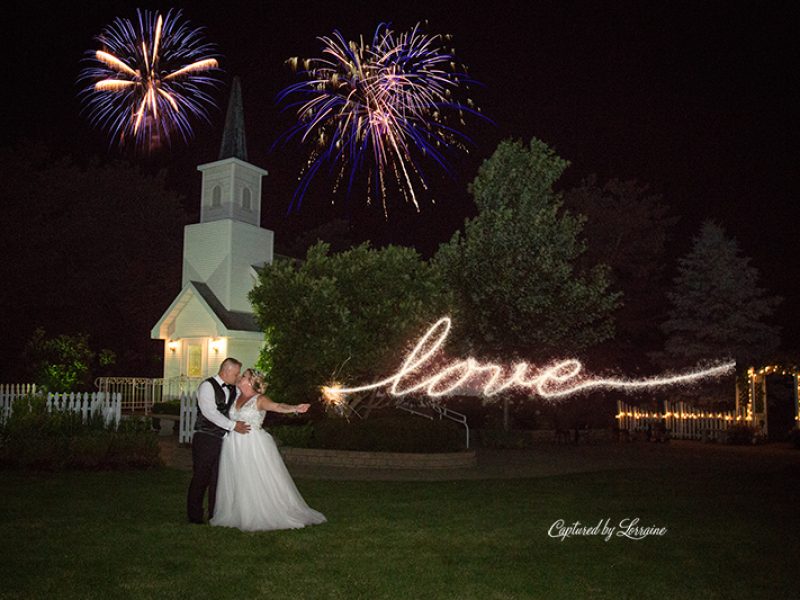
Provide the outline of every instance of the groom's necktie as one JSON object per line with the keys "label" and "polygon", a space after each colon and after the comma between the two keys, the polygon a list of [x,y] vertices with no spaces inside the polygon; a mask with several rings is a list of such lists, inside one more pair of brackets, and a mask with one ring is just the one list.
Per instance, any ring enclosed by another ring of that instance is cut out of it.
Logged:
{"label": "groom's necktie", "polygon": [[229,384],[225,384],[224,386],[228,391],[227,404],[231,404],[235,398],[236,392],[236,387],[233,385]]}

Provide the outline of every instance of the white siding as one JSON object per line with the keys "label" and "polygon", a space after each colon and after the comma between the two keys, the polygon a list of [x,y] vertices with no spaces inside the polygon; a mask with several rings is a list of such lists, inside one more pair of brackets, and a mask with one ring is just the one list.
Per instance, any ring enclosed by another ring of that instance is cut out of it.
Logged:
{"label": "white siding", "polygon": [[[261,209],[261,180],[266,171],[248,163],[235,158],[229,158],[212,163],[201,165],[198,169],[202,172],[203,182],[201,188],[201,222],[208,222],[221,219],[234,219],[256,226],[260,226]],[[243,210],[241,205],[242,191],[247,186],[252,192],[252,210]],[[221,205],[217,207],[212,207],[212,191],[217,184],[221,188]]]}
{"label": "white siding", "polygon": [[183,266],[182,287],[191,281],[206,282],[224,304],[223,296],[227,296],[230,266],[232,240],[231,221],[226,219],[212,222],[189,225],[184,228]]}
{"label": "white siding", "polygon": [[182,345],[179,340],[177,342],[175,351],[170,350],[168,346],[169,340],[165,340],[164,367],[164,378],[172,378],[181,375],[181,366],[183,359],[183,350]]}
{"label": "white siding", "polygon": [[192,298],[176,317],[175,338],[186,339],[186,338],[215,337],[221,333],[217,329],[217,324],[197,298]]}
{"label": "white siding", "polygon": [[234,357],[242,362],[243,368],[255,367],[263,342],[258,341],[230,338],[228,344],[228,356]]}
{"label": "white siding", "polygon": [[232,244],[230,254],[231,259],[230,288],[230,300],[228,306],[230,310],[244,312],[252,312],[252,306],[248,298],[249,293],[253,287],[253,278],[251,272],[251,268],[254,264],[259,266],[272,263],[273,257],[273,231],[233,221],[232,226],[232,238],[236,243]]}
{"label": "white siding", "polygon": [[247,312],[252,312],[252,308],[247,296],[254,285],[250,270],[253,265],[271,264],[273,257],[273,247],[274,233],[269,230],[242,222],[225,219],[218,221],[189,225],[185,229],[183,280],[182,285],[186,285],[190,281],[205,282],[220,301],[228,310]]}

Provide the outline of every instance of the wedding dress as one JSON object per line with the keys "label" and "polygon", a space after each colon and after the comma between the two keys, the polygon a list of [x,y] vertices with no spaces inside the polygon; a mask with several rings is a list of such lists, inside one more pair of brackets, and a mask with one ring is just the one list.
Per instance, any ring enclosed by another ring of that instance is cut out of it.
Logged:
{"label": "wedding dress", "polygon": [[272,436],[262,428],[265,412],[257,409],[257,393],[238,410],[235,404],[230,408],[229,419],[246,422],[252,428],[245,434],[231,432],[224,438],[220,457],[218,482],[214,514],[209,524],[216,526],[236,527],[244,531],[271,530],[297,528],[326,522],[325,516],[307,505],[297,489],[283,461]]}

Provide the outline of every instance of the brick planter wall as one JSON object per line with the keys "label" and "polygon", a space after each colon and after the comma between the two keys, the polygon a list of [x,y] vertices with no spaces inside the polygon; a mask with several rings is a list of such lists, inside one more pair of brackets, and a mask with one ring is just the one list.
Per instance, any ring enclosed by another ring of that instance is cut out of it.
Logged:
{"label": "brick planter wall", "polygon": [[[510,440],[517,438],[522,442],[536,444],[543,443],[574,442],[574,429],[566,430],[566,436],[558,436],[555,429],[539,429],[537,430],[512,430],[506,433]],[[579,443],[602,443],[616,441],[616,436],[611,428],[597,428],[595,429],[579,429]],[[471,429],[471,436],[479,445],[486,435],[505,435],[497,430]]]}
{"label": "brick planter wall", "polygon": [[280,447],[280,451],[286,464],[360,468],[391,469],[441,469],[468,468],[476,466],[476,456],[474,450],[450,453],[419,453],[371,452],[338,450]]}

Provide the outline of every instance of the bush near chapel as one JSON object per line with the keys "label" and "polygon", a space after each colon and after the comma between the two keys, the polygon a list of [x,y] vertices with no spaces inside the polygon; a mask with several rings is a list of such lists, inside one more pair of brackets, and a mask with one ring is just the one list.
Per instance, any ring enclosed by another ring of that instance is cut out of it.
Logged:
{"label": "bush near chapel", "polygon": [[268,394],[276,401],[291,403],[307,402],[320,396],[320,386],[330,383],[332,379],[349,382],[366,382],[396,370],[405,354],[406,344],[422,335],[431,323],[448,312],[451,303],[438,271],[428,263],[413,249],[395,246],[374,250],[367,243],[342,253],[330,254],[328,244],[319,243],[309,249],[305,261],[298,265],[287,261],[274,263],[261,271],[258,283],[250,295],[258,323],[265,333],[266,343],[258,365],[265,372]]}
{"label": "bush near chapel", "polygon": [[447,421],[431,420],[406,415],[373,416],[368,419],[347,421],[337,418],[328,418],[301,425],[284,425],[269,427],[268,431],[281,445],[291,447],[365,451],[421,453],[454,452],[463,450],[465,446],[465,437],[464,430],[453,423]]}
{"label": "bush near chapel", "polygon": [[16,399],[12,408],[12,413],[0,428],[0,467],[11,468],[28,468],[55,471],[69,469],[82,469],[95,470],[125,468],[142,468],[162,466],[156,434],[152,432],[149,419],[127,418],[117,425],[106,424],[101,414],[94,414],[84,422],[80,413],[69,411],[47,411],[45,397],[29,396]]}
{"label": "bush near chapel", "polygon": [[96,354],[91,348],[88,334],[84,333],[48,336],[43,328],[37,328],[27,343],[24,351],[23,358],[33,380],[41,390],[64,392],[80,391],[90,389],[92,378],[103,370],[114,365],[117,359],[113,351],[105,349]]}

